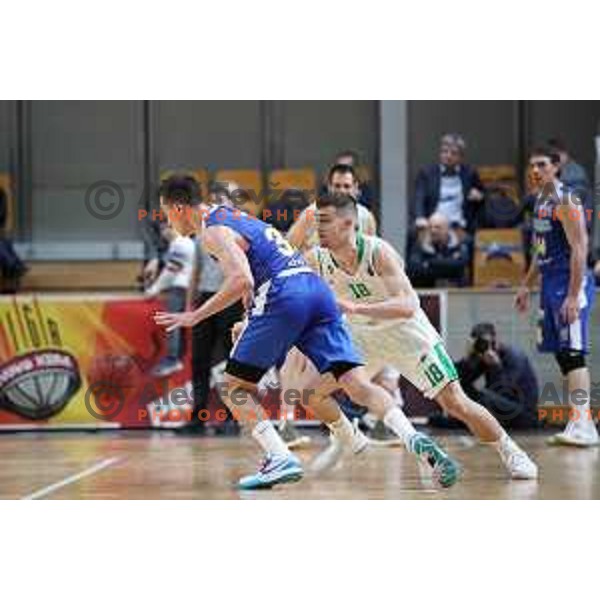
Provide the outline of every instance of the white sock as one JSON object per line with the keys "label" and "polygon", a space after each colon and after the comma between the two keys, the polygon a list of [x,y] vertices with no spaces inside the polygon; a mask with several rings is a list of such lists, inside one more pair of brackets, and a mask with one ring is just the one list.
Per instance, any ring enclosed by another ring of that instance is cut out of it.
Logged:
{"label": "white sock", "polygon": [[287,447],[269,420],[265,420],[257,423],[252,432],[252,436],[267,454],[286,455],[290,453]]}
{"label": "white sock", "polygon": [[344,446],[350,448],[354,453],[365,447],[364,446],[364,435],[356,428],[352,425],[345,415],[342,414],[338,420],[327,425],[332,433],[340,442]]}
{"label": "white sock", "polygon": [[403,442],[408,449],[409,447],[409,440],[417,433],[414,427],[407,418],[400,408],[396,406],[394,406],[386,413],[383,420],[384,424],[398,436]]}

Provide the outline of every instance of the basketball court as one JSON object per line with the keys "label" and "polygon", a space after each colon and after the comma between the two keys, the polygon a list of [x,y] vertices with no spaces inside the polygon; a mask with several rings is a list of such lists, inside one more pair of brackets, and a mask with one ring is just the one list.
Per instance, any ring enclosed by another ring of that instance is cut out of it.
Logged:
{"label": "basketball court", "polygon": [[[319,478],[308,476],[301,482],[259,492],[238,492],[232,487],[235,480],[256,469],[251,443],[243,438],[201,438],[178,436],[168,432],[72,433],[4,434],[0,436],[0,499],[374,499],[600,499],[600,482],[595,475],[600,465],[600,449],[555,448],[547,446],[543,435],[514,436],[540,465],[540,481],[509,481],[493,449],[480,446],[469,436],[457,434],[435,436],[461,464],[464,470],[462,480],[449,490],[436,489],[421,480],[416,463],[406,451],[398,448],[373,447],[364,455],[350,460]],[[314,448],[298,452],[306,465],[325,444],[325,438],[314,434]]]}

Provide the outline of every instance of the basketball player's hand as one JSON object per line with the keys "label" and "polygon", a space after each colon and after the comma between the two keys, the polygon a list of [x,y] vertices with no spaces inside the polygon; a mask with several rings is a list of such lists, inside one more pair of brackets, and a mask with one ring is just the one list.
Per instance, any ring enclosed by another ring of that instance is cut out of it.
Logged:
{"label": "basketball player's hand", "polygon": [[575,322],[579,317],[579,303],[576,297],[567,296],[561,308],[560,313],[564,323],[569,324],[569,325]]}
{"label": "basketball player's hand", "polygon": [[173,313],[157,312],[154,316],[155,323],[166,328],[167,333],[178,328],[189,327],[193,327],[197,322],[194,312],[188,311],[189,312]]}
{"label": "basketball player's hand", "polygon": [[352,315],[357,313],[358,305],[350,301],[339,298],[338,301],[338,305],[341,311],[346,314]]}
{"label": "basketball player's hand", "polygon": [[529,302],[530,294],[529,289],[525,287],[520,287],[517,292],[514,301],[514,305],[518,312],[522,313],[526,312],[529,308]]}
{"label": "basketball player's hand", "polygon": [[143,276],[145,284],[148,285],[150,284],[157,278],[159,269],[159,263],[158,259],[151,259],[146,265],[143,270]]}
{"label": "basketball player's hand", "polygon": [[246,324],[246,321],[237,321],[233,326],[231,330],[231,337],[234,345],[240,336]]}

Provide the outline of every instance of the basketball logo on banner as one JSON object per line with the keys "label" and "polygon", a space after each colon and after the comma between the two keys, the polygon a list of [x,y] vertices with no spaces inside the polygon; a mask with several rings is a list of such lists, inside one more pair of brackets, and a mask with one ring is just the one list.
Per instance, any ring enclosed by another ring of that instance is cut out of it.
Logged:
{"label": "basketball logo on banner", "polygon": [[0,407],[27,419],[36,420],[47,419],[61,412],[81,387],[81,379],[79,366],[75,357],[63,349],[58,324],[52,319],[43,317],[35,300],[30,303],[14,304],[11,310],[6,312],[0,323],[0,343],[4,350],[11,349],[14,357],[0,366]]}

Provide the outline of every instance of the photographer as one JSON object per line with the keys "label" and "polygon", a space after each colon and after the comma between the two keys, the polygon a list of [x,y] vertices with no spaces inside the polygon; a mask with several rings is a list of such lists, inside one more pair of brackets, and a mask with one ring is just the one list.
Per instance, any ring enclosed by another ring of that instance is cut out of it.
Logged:
{"label": "photographer", "polygon": [[[537,407],[539,391],[537,377],[529,359],[522,350],[499,342],[494,325],[490,323],[480,323],[472,328],[467,356],[456,363],[461,384],[468,395],[486,408],[508,429],[531,429],[538,427]],[[455,425],[453,421],[444,417],[435,417],[429,422],[433,425],[449,427]],[[476,389],[475,384],[483,376],[484,384],[483,389]]]}

